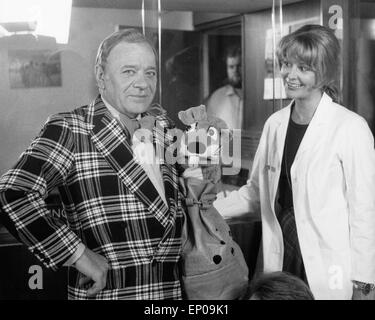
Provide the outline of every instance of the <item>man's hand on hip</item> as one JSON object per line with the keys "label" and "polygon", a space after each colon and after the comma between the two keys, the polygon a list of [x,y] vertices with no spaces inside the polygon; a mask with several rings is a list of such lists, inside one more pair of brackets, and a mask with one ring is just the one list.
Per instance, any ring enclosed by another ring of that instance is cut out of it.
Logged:
{"label": "man's hand on hip", "polygon": [[87,276],[81,279],[80,280],[79,285],[81,286],[90,281],[94,281],[94,284],[87,290],[87,294],[89,297],[93,297],[100,291],[105,288],[106,284],[106,279],[109,266],[106,258],[92,251],[86,247],[83,253],[79,259],[74,264],[77,270]]}

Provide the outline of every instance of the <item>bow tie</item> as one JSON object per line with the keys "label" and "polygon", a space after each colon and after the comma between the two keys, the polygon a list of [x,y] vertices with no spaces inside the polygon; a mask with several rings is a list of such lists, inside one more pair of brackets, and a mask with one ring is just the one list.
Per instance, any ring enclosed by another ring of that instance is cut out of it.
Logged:
{"label": "bow tie", "polygon": [[119,115],[120,121],[125,128],[126,128],[129,133],[129,137],[133,137],[135,131],[139,129],[144,129],[149,130],[151,133],[154,127],[156,118],[154,116],[148,115],[145,116],[139,119],[138,118],[129,118],[129,117],[125,115],[120,113]]}
{"label": "bow tie", "polygon": [[156,119],[155,116],[149,115],[147,115],[141,118],[142,119],[137,120],[139,126],[138,128],[146,129],[152,132],[153,128],[154,128]]}

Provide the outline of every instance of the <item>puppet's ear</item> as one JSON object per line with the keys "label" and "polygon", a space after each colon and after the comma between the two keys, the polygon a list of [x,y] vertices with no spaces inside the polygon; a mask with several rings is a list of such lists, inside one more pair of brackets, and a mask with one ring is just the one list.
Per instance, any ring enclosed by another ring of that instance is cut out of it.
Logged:
{"label": "puppet's ear", "polygon": [[181,111],[178,113],[178,117],[184,125],[191,125],[196,122],[201,121],[207,120],[207,118],[206,107],[203,105],[199,105],[201,106],[192,107],[184,111]]}
{"label": "puppet's ear", "polygon": [[157,116],[162,116],[167,114],[167,112],[160,104],[156,103],[155,103],[150,106],[150,107],[147,111],[149,114],[156,117]]}
{"label": "puppet's ear", "polygon": [[209,124],[217,129],[228,129],[228,127],[225,121],[220,118],[213,116],[208,115],[208,120]]}

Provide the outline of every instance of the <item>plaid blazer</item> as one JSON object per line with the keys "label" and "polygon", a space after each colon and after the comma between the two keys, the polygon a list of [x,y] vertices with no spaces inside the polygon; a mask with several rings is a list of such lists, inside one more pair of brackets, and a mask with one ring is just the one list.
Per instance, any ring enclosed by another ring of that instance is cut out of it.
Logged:
{"label": "plaid blazer", "polygon": [[[168,206],[163,201],[142,167],[133,158],[133,153],[126,133],[108,110],[99,96],[93,103],[70,112],[57,114],[49,118],[39,135],[21,156],[16,165],[0,179],[0,201],[7,220],[14,226],[20,239],[48,268],[57,269],[71,257],[81,242],[93,251],[106,257],[110,265],[106,288],[97,295],[95,299],[181,299],[181,292],[178,268],[181,246],[181,233],[184,216],[178,184],[177,168],[165,162],[164,157],[159,158]],[[67,218],[66,223],[51,215],[47,209],[44,199],[56,186],[59,191]],[[165,116],[157,116],[156,126],[153,131],[155,147],[164,150],[173,142],[171,136],[165,134],[170,123]],[[86,287],[79,286],[79,279],[84,276],[73,267],[69,267],[68,297],[72,299],[86,299]]]}

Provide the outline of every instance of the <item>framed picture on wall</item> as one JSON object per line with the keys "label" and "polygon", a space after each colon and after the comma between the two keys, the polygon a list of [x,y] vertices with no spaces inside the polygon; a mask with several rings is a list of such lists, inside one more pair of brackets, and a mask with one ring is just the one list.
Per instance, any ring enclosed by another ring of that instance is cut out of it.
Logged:
{"label": "framed picture on wall", "polygon": [[62,85],[61,68],[61,62],[60,53],[49,50],[8,50],[9,72],[9,81],[11,89],[35,88],[52,87],[57,87]]}

